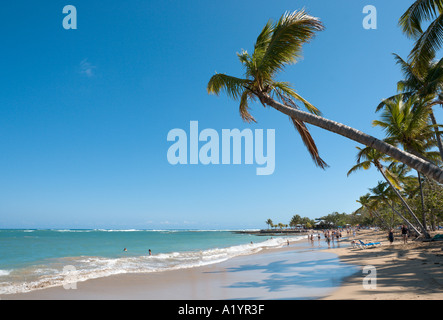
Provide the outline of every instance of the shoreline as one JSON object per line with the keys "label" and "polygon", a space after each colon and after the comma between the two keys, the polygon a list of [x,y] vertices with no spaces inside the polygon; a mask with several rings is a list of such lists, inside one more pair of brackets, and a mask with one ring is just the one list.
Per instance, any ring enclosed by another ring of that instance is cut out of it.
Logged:
{"label": "shoreline", "polygon": [[263,250],[257,253],[235,257],[219,263],[191,268],[149,273],[122,274],[89,280],[77,283],[77,289],[66,290],[62,286],[46,288],[24,293],[5,295],[0,296],[1,300],[228,300],[313,299],[324,297],[336,290],[342,278],[355,272],[355,267],[342,263],[334,253],[321,251],[328,247],[324,241],[319,249],[316,240],[314,250],[312,244],[304,238],[287,246]]}
{"label": "shoreline", "polygon": [[[308,300],[443,300],[443,241],[426,242],[410,240],[404,245],[398,236],[391,246],[384,232],[367,230],[358,233],[356,238],[365,241],[382,241],[382,246],[366,249],[352,248],[350,244],[352,237],[340,240],[340,246],[334,245],[329,248],[322,237],[319,248],[317,239],[312,243],[304,239],[279,248],[265,249],[257,253],[235,257],[223,262],[192,268],[149,273],[121,274],[79,282],[76,289],[67,290],[60,286],[42,289],[24,293],[0,296],[1,300],[230,300],[234,299],[247,300],[293,299]],[[364,266],[373,266],[377,276],[374,288],[363,288],[363,281],[368,274],[362,272]]]}

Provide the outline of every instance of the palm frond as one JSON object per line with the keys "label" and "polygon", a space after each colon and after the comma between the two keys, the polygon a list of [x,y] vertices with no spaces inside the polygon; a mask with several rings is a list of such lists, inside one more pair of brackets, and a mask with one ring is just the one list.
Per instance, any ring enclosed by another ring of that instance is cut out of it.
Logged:
{"label": "palm frond", "polygon": [[246,79],[242,79],[230,76],[223,74],[218,74],[218,73],[210,78],[207,86],[207,90],[209,94],[214,94],[219,95],[223,91],[230,97],[237,100],[241,97],[243,92],[246,88],[250,82],[250,81]]}
{"label": "palm frond", "polygon": [[431,60],[435,57],[435,52],[441,48],[443,44],[443,14],[440,14],[429,26],[426,31],[421,34],[416,43],[410,54],[410,58],[412,61],[413,67],[421,71],[425,70],[429,64]]}
{"label": "palm frond", "polygon": [[369,160],[361,162],[360,162],[355,165],[347,172],[347,176],[349,176],[353,173],[357,171],[362,169],[367,170],[371,167],[371,161],[367,161]]}
{"label": "palm frond", "polygon": [[295,11],[291,13],[287,12],[272,27],[272,35],[267,33],[260,43],[260,55],[257,55],[257,71],[264,80],[271,79],[273,75],[284,68],[285,65],[295,63],[301,56],[302,45],[310,41],[314,36],[316,32],[324,29],[323,25],[318,18],[313,17],[309,15],[303,10],[299,11]]}
{"label": "palm frond", "polygon": [[257,38],[254,48],[254,52],[252,57],[253,61],[261,61],[268,47],[274,31],[274,25],[271,19],[266,24]]}
{"label": "palm frond", "polygon": [[393,103],[398,100],[406,100],[410,98],[414,93],[415,92],[410,91],[408,92],[403,92],[390,97],[382,100],[378,106],[376,108],[376,112],[377,112],[386,107],[391,103]]}
{"label": "palm frond", "polygon": [[399,25],[401,26],[403,31],[408,37],[413,38],[418,38],[422,33],[421,22],[432,19],[443,11],[443,2],[440,0],[418,0],[413,3],[401,17],[399,21]]}
{"label": "palm frond", "polygon": [[[314,106],[297,93],[290,85],[288,82],[272,82],[271,87],[273,87],[278,92],[282,95],[286,96],[286,98],[290,99],[289,103],[295,105],[295,102],[291,99],[295,99],[303,103],[306,109],[310,112],[317,115],[321,115],[321,112]],[[282,101],[285,102],[289,102],[287,101]]]}
{"label": "palm frond", "polygon": [[325,161],[320,157],[317,147],[309,131],[304,122],[298,120],[294,118],[290,117],[291,120],[294,126],[300,135],[304,144],[308,150],[315,164],[319,167],[323,169],[327,167],[329,167]]}
{"label": "palm frond", "polygon": [[420,81],[420,76],[410,63],[409,63],[397,54],[393,53],[395,62],[399,65],[402,72],[406,79],[412,79],[416,81]]}
{"label": "palm frond", "polygon": [[254,98],[253,97],[253,96],[249,90],[244,90],[244,91],[241,97],[240,102],[239,111],[241,116],[244,121],[248,123],[253,122],[257,122],[253,116],[249,113],[249,100]]}

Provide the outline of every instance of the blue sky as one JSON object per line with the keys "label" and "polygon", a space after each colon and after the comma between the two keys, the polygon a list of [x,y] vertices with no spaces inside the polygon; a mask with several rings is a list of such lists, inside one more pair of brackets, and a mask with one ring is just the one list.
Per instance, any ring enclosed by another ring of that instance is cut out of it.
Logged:
{"label": "blue sky", "polygon": [[[355,200],[382,179],[374,169],[347,177],[346,173],[355,162],[357,144],[337,135],[309,126],[321,154],[330,167],[324,171],[315,166],[287,117],[255,103],[252,113],[259,123],[246,125],[238,115],[238,102],[206,94],[206,84],[215,71],[241,77],[242,69],[236,55],[242,48],[251,52],[256,38],[268,19],[278,19],[284,12],[304,8],[312,15],[320,18],[326,27],[313,41],[304,47],[304,59],[281,74],[281,79],[292,83],[299,93],[322,111],[324,116],[382,138],[380,130],[371,126],[371,121],[376,118],[375,107],[381,99],[394,94],[401,74],[392,57],[393,52],[406,57],[413,43],[403,35],[397,25],[398,19],[413,1],[348,0],[262,1],[113,1],[16,1],[3,4],[0,14],[0,73],[0,228],[176,228],[211,229],[264,227],[265,219],[287,223],[294,214],[316,218],[336,211],[349,213],[359,207]],[[256,176],[255,165],[201,165],[173,166],[167,162],[166,153],[171,144],[166,138],[169,130],[179,127],[189,132],[189,122],[198,120],[200,129],[276,129],[276,171],[270,176]],[[370,4],[377,8],[378,30],[366,30],[362,27],[363,7]],[[78,23],[76,30],[64,30],[62,8],[68,4],[76,6]]]}

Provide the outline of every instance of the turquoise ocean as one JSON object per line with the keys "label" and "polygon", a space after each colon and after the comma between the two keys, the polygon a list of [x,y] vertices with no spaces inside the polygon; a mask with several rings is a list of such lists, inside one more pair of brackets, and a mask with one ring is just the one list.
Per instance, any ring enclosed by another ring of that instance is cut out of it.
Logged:
{"label": "turquoise ocean", "polygon": [[75,230],[71,229],[52,229],[48,230],[32,229],[0,229],[0,294],[12,294],[65,284],[68,277],[74,270],[77,282],[90,279],[125,273],[137,273],[156,272],[174,269],[191,268],[221,262],[237,256],[257,253],[264,249],[284,246],[288,240],[292,242],[306,238],[301,236],[285,237],[270,237],[226,231],[190,230],[124,230],[86,229]]}

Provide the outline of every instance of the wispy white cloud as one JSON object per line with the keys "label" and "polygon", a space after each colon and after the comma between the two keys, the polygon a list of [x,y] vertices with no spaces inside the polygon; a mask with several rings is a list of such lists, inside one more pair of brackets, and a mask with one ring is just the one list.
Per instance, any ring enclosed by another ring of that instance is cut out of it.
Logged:
{"label": "wispy white cloud", "polygon": [[92,65],[88,60],[87,58],[80,62],[80,73],[85,75],[88,77],[92,77],[95,75],[94,70],[95,68],[96,70],[96,66]]}

